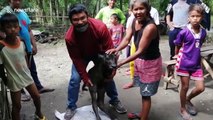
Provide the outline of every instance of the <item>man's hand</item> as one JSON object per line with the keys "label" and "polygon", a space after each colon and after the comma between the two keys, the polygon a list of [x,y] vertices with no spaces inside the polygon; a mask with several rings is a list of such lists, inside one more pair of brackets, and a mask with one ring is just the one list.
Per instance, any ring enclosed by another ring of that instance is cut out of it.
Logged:
{"label": "man's hand", "polygon": [[112,72],[112,74],[106,77],[104,81],[107,82],[112,81],[114,77],[116,74],[117,69],[114,69]]}
{"label": "man's hand", "polygon": [[173,30],[174,28],[174,24],[175,23],[171,22],[166,23],[168,24],[170,30]]}
{"label": "man's hand", "polygon": [[177,60],[178,56],[179,55],[176,55],[172,57],[174,60]]}

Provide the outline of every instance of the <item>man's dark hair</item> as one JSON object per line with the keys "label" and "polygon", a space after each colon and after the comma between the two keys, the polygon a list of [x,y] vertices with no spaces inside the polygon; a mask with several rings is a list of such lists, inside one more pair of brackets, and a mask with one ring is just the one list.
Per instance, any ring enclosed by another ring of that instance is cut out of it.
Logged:
{"label": "man's dark hair", "polygon": [[10,13],[7,13],[3,15],[0,19],[0,24],[3,29],[4,27],[4,25],[10,23],[19,23],[18,19],[15,15]]}
{"label": "man's dark hair", "polygon": [[[106,3],[108,5],[109,0],[105,0]],[[113,0],[114,2],[116,2],[116,0]],[[112,0],[111,1],[112,1]]]}
{"label": "man's dark hair", "polygon": [[71,19],[73,15],[78,13],[85,12],[87,16],[88,14],[88,12],[86,7],[82,4],[76,4],[74,5],[69,7],[68,13],[69,19]]}

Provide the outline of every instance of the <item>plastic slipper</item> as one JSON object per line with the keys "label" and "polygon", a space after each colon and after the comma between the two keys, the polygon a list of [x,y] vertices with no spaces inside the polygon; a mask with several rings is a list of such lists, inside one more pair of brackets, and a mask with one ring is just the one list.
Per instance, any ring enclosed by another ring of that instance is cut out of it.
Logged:
{"label": "plastic slipper", "polygon": [[51,92],[55,90],[56,89],[52,89],[43,87],[43,89],[42,87],[39,91],[40,94],[48,92]]}
{"label": "plastic slipper", "polygon": [[180,113],[182,112],[179,113],[183,120],[193,120],[189,114],[187,113]]}
{"label": "plastic slipper", "polygon": [[128,119],[140,119],[141,118],[139,114],[140,113],[128,113],[127,117],[128,115]]}
{"label": "plastic slipper", "polygon": [[34,120],[47,120],[45,116],[44,116],[41,118],[39,118],[36,114]]}
{"label": "plastic slipper", "polygon": [[121,88],[125,89],[128,89],[134,87],[133,82],[131,82],[126,84]]}
{"label": "plastic slipper", "polygon": [[193,104],[189,102],[186,102],[186,109],[188,113],[194,116],[197,115],[197,111]]}
{"label": "plastic slipper", "polygon": [[22,93],[21,96],[21,101],[25,101],[24,102],[32,100],[31,99],[31,97],[29,95],[25,94]]}

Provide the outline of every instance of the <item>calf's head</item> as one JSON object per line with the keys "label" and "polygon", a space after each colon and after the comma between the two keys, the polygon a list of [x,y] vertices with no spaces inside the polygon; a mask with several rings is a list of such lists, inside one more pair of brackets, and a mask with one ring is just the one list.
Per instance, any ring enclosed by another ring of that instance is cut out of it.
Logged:
{"label": "calf's head", "polygon": [[105,54],[99,54],[98,56],[99,62],[101,65],[103,69],[103,76],[108,79],[112,78],[115,74],[117,66],[117,59],[115,54],[109,54],[103,53]]}

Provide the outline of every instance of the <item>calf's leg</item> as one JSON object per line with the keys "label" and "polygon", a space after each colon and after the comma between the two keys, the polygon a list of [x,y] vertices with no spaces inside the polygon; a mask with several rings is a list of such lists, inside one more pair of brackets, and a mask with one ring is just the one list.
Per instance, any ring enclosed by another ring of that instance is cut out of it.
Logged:
{"label": "calf's leg", "polygon": [[101,119],[98,112],[97,99],[97,87],[98,86],[94,85],[90,87],[89,86],[89,91],[91,96],[92,102],[92,107],[96,117],[96,120],[101,120]]}
{"label": "calf's leg", "polygon": [[111,120],[118,120],[116,116],[105,107],[104,102],[105,92],[105,88],[104,87],[102,88],[100,90],[100,88],[97,90],[98,98],[97,100],[98,106],[100,109],[101,110],[109,116]]}

